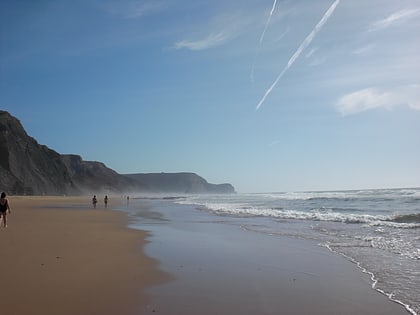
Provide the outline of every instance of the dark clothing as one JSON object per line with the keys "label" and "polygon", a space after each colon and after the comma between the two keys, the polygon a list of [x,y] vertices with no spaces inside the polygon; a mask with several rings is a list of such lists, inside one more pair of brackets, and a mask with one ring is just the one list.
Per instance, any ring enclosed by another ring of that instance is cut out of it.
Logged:
{"label": "dark clothing", "polygon": [[0,201],[0,213],[5,213],[8,209],[8,204],[7,199],[4,203],[3,205]]}

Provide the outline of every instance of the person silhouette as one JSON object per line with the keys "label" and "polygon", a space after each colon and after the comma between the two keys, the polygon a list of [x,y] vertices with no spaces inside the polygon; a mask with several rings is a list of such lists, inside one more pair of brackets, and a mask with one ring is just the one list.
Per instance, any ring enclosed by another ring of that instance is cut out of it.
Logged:
{"label": "person silhouette", "polygon": [[94,208],[96,208],[97,200],[96,195],[94,195],[92,199],[92,203]]}
{"label": "person silhouette", "polygon": [[11,214],[11,211],[8,199],[6,197],[6,193],[4,192],[1,193],[0,204],[0,227],[1,225],[1,221],[3,221],[3,225],[6,229],[7,225],[7,213]]}

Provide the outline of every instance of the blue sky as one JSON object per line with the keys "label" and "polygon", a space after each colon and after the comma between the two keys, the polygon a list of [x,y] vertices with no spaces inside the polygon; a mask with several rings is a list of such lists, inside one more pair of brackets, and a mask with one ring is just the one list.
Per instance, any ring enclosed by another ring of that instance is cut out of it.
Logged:
{"label": "blue sky", "polygon": [[165,0],[146,1],[134,0],[60,0],[20,1],[4,0],[0,2],[0,108],[17,116],[31,136],[58,152],[79,154],[86,160],[100,161],[120,173],[189,171],[198,173],[212,183],[231,182],[239,192],[317,190],[406,187],[420,186],[420,2],[412,0],[318,0],[272,1],[250,0],[239,1]]}

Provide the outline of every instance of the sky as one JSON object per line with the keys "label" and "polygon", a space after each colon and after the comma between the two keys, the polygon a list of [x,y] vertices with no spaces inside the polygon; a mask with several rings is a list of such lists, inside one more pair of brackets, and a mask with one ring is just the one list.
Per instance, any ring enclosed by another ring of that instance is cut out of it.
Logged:
{"label": "sky", "polygon": [[195,172],[212,183],[231,183],[238,192],[260,192],[420,187],[420,0],[414,0],[242,0],[38,0],[0,0],[0,109],[8,111],[20,120],[29,135],[61,154],[79,154],[84,160],[100,161],[120,173],[167,172]]}

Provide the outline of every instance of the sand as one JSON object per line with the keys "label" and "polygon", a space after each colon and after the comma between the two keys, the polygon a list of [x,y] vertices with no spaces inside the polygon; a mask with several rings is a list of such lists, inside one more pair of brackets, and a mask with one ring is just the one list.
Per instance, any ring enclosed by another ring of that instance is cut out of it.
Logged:
{"label": "sand", "polygon": [[[150,298],[143,290],[150,285],[161,283],[167,275],[157,269],[157,261],[144,255],[142,249],[146,242],[147,234],[142,231],[127,229],[127,216],[121,212],[100,209],[101,202],[96,210],[92,209],[89,197],[13,197],[9,197],[12,213],[9,217],[8,228],[0,228],[0,313],[9,315],[62,314],[137,314],[147,308]],[[110,208],[119,202],[111,200]]]}
{"label": "sand", "polygon": [[[57,314],[105,314],[220,315],[230,314],[253,315],[303,314],[320,315],[408,315],[407,310],[371,288],[372,283],[368,275],[362,273],[354,264],[311,241],[246,231],[243,226],[249,223],[246,218],[239,220],[227,217],[217,217],[187,206],[156,200],[131,200],[128,206],[120,197],[111,199],[108,209],[104,209],[100,199],[97,210],[92,209],[89,197],[80,198],[60,197],[10,197],[12,211],[8,229],[0,228],[0,314],[14,315]],[[137,222],[131,221],[130,226],[141,230],[128,229],[126,212],[110,211],[112,207],[122,207],[137,218]]]}

